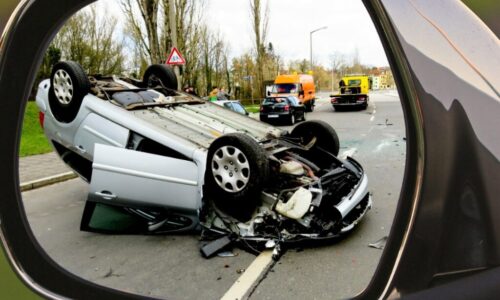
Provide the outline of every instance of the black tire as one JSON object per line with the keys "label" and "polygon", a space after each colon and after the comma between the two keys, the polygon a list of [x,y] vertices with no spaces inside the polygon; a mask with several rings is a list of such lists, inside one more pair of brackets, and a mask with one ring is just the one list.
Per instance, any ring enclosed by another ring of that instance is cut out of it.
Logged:
{"label": "black tire", "polygon": [[301,144],[306,145],[310,143],[315,136],[317,140],[314,146],[315,148],[317,146],[337,156],[340,148],[338,136],[335,130],[327,123],[319,120],[313,121],[306,121],[297,125],[292,131],[291,134],[292,137],[301,139]]}
{"label": "black tire", "polygon": [[156,64],[148,67],[145,72],[143,78],[143,83],[145,87],[149,88],[153,88],[159,86],[174,90],[177,90],[178,86],[178,83],[176,75],[172,68],[162,64]]}
{"label": "black tire", "polygon": [[367,96],[366,102],[362,105],[362,110],[366,110],[368,106],[369,97]]}
{"label": "black tire", "polygon": [[305,111],[308,112],[312,112],[314,110],[314,106],[311,99],[310,101],[305,104]]}
{"label": "black tire", "polygon": [[294,125],[296,123],[295,112],[291,112],[289,120],[289,124],[292,125]]}
{"label": "black tire", "polygon": [[302,119],[302,121],[306,121],[306,114],[307,113],[303,112]]}
{"label": "black tire", "polygon": [[[221,136],[211,144],[208,152],[204,192],[220,209],[241,220],[245,220],[249,218],[259,203],[261,191],[268,179],[269,175],[269,163],[265,151],[257,142],[247,135],[240,133],[232,133]],[[225,180],[222,176],[229,180],[224,184]],[[237,153],[244,154],[242,157]]]}
{"label": "black tire", "polygon": [[62,61],[57,63],[53,66],[50,79],[49,100],[50,109],[55,119],[62,123],[70,123],[75,119],[81,106],[83,99],[90,91],[90,82],[82,67],[78,63],[71,61]]}

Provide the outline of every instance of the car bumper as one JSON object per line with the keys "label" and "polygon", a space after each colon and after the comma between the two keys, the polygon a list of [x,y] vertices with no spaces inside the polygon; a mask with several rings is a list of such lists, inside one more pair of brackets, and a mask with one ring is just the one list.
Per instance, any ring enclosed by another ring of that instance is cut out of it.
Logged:
{"label": "car bumper", "polygon": [[364,173],[359,184],[355,188],[354,193],[350,196],[345,198],[339,203],[335,207],[342,217],[343,220],[361,201],[365,198],[368,193],[368,177]]}
{"label": "car bumper", "polygon": [[350,103],[352,102],[338,103],[332,103],[333,108],[334,107],[343,106],[356,106],[365,105],[368,103],[365,101],[361,101],[363,102],[354,102]]}
{"label": "car bumper", "polygon": [[284,118],[289,118],[290,116],[290,112],[271,112],[267,113],[260,113],[260,120],[262,121],[267,120],[271,121],[274,120],[278,120]]}

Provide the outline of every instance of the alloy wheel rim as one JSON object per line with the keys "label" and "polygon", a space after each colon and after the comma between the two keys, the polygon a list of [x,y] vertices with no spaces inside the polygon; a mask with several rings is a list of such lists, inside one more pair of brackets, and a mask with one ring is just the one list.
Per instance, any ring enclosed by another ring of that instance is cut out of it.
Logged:
{"label": "alloy wheel rim", "polygon": [[60,104],[64,105],[68,105],[72,101],[74,88],[70,75],[64,70],[60,68],[54,75],[54,92]]}
{"label": "alloy wheel rim", "polygon": [[213,175],[216,182],[224,191],[231,193],[239,192],[247,186],[250,176],[250,168],[248,159],[242,151],[233,146],[223,146],[215,151],[213,157],[211,166]]}

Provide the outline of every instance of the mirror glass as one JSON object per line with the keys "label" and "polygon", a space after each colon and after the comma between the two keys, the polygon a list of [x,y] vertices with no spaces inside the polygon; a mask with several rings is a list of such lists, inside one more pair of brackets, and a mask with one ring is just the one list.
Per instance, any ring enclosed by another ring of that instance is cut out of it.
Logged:
{"label": "mirror glass", "polygon": [[69,272],[97,284],[145,296],[182,299],[289,298],[324,299],[352,297],[364,289],[372,277],[389,233],[402,183],[406,154],[405,122],[392,72],[375,28],[361,1],[331,0],[314,1],[256,0],[110,0],[97,2],[72,16],[56,35],[47,50],[26,108],[19,157],[20,179],[25,210],[36,239],[52,259]]}

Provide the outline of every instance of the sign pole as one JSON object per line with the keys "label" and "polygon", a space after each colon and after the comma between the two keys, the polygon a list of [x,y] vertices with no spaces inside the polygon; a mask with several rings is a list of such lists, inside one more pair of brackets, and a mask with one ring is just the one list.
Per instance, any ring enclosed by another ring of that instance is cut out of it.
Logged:
{"label": "sign pole", "polygon": [[[171,36],[172,42],[172,46],[173,48],[177,48],[177,39],[176,22],[175,5],[175,1],[173,0],[169,0],[169,21]],[[182,82],[181,81],[182,79],[180,74],[180,70],[178,65],[174,65],[174,71],[176,75],[178,83],[178,85],[177,89],[180,91]]]}

